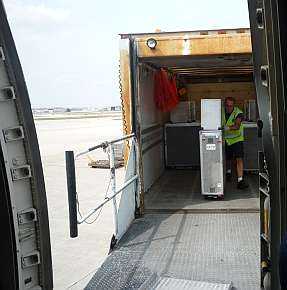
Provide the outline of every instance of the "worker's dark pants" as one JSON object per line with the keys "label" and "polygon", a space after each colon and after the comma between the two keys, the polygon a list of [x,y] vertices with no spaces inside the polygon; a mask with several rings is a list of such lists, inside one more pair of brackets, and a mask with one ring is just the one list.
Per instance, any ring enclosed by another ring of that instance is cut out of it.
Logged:
{"label": "worker's dark pants", "polygon": [[231,145],[227,145],[225,142],[225,154],[226,160],[230,160],[238,158],[243,158],[244,156],[243,141],[242,141],[235,143]]}

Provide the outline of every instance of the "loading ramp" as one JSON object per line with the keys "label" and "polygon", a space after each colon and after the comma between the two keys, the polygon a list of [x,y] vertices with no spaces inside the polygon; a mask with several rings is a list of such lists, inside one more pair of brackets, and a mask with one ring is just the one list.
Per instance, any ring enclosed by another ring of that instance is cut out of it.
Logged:
{"label": "loading ramp", "polygon": [[85,289],[89,290],[96,289],[137,289],[155,274],[166,277],[220,283],[228,283],[232,282],[236,290],[252,290],[260,289],[259,244],[259,215],[255,213],[216,213],[212,214],[148,214],[134,222],[118,246],[108,257],[104,263],[94,276]]}
{"label": "loading ramp", "polygon": [[[232,282],[234,290],[253,290],[260,289],[260,271],[259,208],[257,186],[258,175],[248,175],[250,189],[244,192],[239,192],[230,184],[224,201],[206,200],[200,196],[198,171],[171,170],[166,172],[150,190],[146,199],[146,209],[144,217],[135,220],[114,250],[95,274],[85,289],[144,289],[141,287],[149,287],[145,289],[161,289],[155,287],[167,279],[184,279],[179,281],[186,284],[201,281],[207,285],[211,283],[217,283],[216,289],[229,289],[224,287]],[[177,200],[173,197],[175,193],[172,184],[177,184]],[[190,196],[186,193],[189,188]],[[205,287],[201,289],[214,289]],[[194,178],[189,177],[194,173]]]}

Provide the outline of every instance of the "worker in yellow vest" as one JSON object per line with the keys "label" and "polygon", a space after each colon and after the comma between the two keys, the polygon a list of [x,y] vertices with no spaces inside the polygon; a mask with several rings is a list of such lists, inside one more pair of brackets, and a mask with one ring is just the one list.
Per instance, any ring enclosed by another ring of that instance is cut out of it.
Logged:
{"label": "worker in yellow vest", "polygon": [[226,163],[226,173],[227,181],[231,181],[231,164],[233,159],[236,159],[237,175],[238,181],[236,186],[240,189],[245,189],[249,187],[248,183],[243,179],[243,163],[244,151],[243,147],[244,135],[242,120],[243,118],[243,112],[239,108],[234,106],[235,100],[231,97],[227,97],[224,102],[224,111],[222,115],[222,123],[224,130],[225,149]]}

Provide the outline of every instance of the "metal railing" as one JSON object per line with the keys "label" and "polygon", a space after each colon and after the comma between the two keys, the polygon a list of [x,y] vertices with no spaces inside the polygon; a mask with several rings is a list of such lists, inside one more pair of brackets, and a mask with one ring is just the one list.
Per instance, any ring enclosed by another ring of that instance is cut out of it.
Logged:
{"label": "metal railing", "polygon": [[[126,181],[120,188],[116,188],[115,161],[114,150],[113,145],[119,142],[128,140],[133,138],[136,143],[135,134],[131,134],[110,141],[106,141],[101,143],[75,155],[73,151],[65,151],[66,161],[67,187],[68,193],[69,211],[70,233],[70,237],[74,238],[78,236],[78,224],[82,224],[99,210],[112,199],[113,203],[113,209],[115,229],[115,235],[117,235],[118,229],[118,222],[117,207],[116,196],[120,193],[127,187],[138,180],[138,175],[137,173]],[[111,194],[104,199],[98,206],[92,209],[86,214],[78,219],[78,201],[76,181],[75,162],[79,157],[89,153],[95,150],[100,148],[109,150],[110,158],[109,157],[110,166]]]}

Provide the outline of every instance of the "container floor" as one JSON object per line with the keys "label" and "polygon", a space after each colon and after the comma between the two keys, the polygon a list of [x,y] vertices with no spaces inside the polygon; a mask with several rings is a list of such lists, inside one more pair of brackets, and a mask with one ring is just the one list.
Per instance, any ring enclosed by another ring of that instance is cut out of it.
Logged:
{"label": "container floor", "polygon": [[173,170],[166,170],[160,178],[152,187],[145,196],[145,212],[185,211],[186,212],[210,212],[224,211],[238,212],[258,212],[260,205],[259,201],[258,178],[258,174],[246,174],[245,179],[249,184],[249,188],[245,190],[239,190],[236,186],[236,181],[235,177],[231,182],[226,182],[224,199],[211,198],[207,198],[201,195],[200,172],[199,170],[183,170],[175,169]]}

